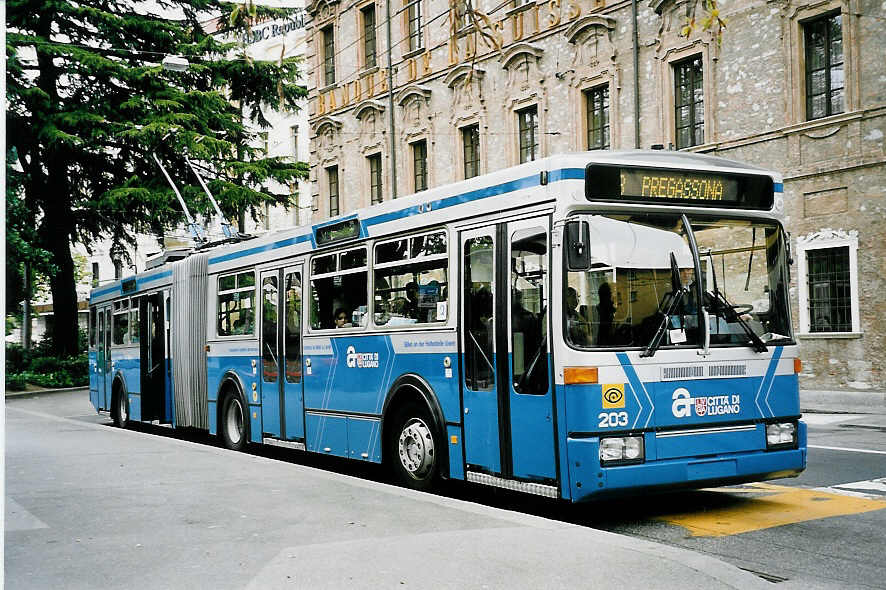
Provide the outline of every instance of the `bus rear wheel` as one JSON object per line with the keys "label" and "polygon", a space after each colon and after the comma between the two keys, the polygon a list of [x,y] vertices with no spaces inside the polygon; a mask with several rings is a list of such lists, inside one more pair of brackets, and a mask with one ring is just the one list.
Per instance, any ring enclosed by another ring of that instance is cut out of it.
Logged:
{"label": "bus rear wheel", "polygon": [[418,404],[411,403],[401,408],[394,416],[394,426],[390,432],[387,447],[387,459],[396,481],[409,488],[420,490],[426,490],[432,487],[438,477],[440,444],[433,422],[427,410]]}
{"label": "bus rear wheel", "polygon": [[114,397],[114,404],[113,419],[114,425],[120,428],[125,428],[128,426],[129,418],[128,397],[124,391],[118,390]]}
{"label": "bus rear wheel", "polygon": [[246,417],[246,410],[241,397],[237,393],[232,393],[225,397],[222,408],[221,418],[219,426],[219,430],[225,447],[232,450],[238,451],[244,449],[248,436],[247,434],[248,424]]}

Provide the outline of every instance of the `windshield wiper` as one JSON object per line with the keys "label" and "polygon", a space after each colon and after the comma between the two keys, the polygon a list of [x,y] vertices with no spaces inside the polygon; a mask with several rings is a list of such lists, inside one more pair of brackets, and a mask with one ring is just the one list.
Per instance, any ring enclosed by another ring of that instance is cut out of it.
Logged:
{"label": "windshield wiper", "polygon": [[727,322],[738,323],[747,334],[753,347],[756,352],[765,352],[769,349],[762,340],[753,330],[747,322],[735,311],[734,307],[718,289],[716,270],[711,249],[707,252],[709,259],[713,284],[713,292],[707,291],[705,295],[711,306],[715,314],[724,318]]}
{"label": "windshield wiper", "polygon": [[640,355],[640,357],[652,357],[660,346],[674,310],[680,303],[688,291],[682,284],[680,277],[679,270],[673,250],[670,254],[672,292],[666,294],[662,300],[659,310],[663,315],[662,321],[645,350]]}
{"label": "windshield wiper", "polygon": [[738,323],[750,339],[750,343],[756,352],[766,352],[768,349],[766,345],[750,326],[744,318],[736,312],[733,305],[715,288],[714,292],[709,291],[705,293],[707,301],[713,310],[715,315],[722,317],[729,323]]}

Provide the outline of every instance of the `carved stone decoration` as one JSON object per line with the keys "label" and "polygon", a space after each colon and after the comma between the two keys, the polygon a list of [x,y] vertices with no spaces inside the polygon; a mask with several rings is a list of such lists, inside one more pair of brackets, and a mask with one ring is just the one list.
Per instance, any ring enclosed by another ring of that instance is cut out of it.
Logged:
{"label": "carved stone decoration", "polygon": [[817,243],[846,242],[853,242],[857,243],[858,237],[858,230],[849,230],[848,232],[842,229],[835,230],[830,228],[826,228],[816,232],[809,233],[805,236],[801,236],[797,238],[798,246],[807,246]]}
{"label": "carved stone decoration", "polygon": [[[680,34],[686,22],[695,18],[697,21],[701,14],[703,0],[652,0],[649,5],[661,16],[659,30],[655,40],[655,47],[656,53],[662,52],[664,48],[677,46],[686,42],[687,38]],[[710,47],[709,51],[711,59],[716,61],[719,57],[719,45],[716,41],[716,34],[713,28],[703,31],[697,25],[689,38],[693,40],[698,40]]]}
{"label": "carved stone decoration", "polygon": [[456,110],[468,110],[477,111],[476,107],[481,106],[485,101],[482,90],[485,74],[484,70],[474,68],[466,63],[450,70],[444,81],[453,93],[453,103]]}
{"label": "carved stone decoration", "polygon": [[358,122],[360,131],[359,142],[364,150],[377,147],[383,143],[386,130],[384,113],[385,107],[383,102],[376,100],[369,99],[363,101],[356,106],[353,112],[354,116]]}
{"label": "carved stone decoration", "polygon": [[313,16],[316,22],[323,21],[335,16],[335,8],[339,1],[340,0],[313,0],[307,4],[306,11]]}
{"label": "carved stone decoration", "polygon": [[315,128],[319,146],[323,149],[331,149],[335,147],[340,147],[341,143],[340,131],[343,125],[341,119],[334,117],[324,117],[316,122]]}
{"label": "carved stone decoration", "polygon": [[501,59],[504,69],[508,72],[507,85],[510,89],[525,89],[531,86],[535,86],[543,77],[540,72],[538,63],[544,51],[539,46],[528,43],[517,43],[508,47],[503,53]]}
{"label": "carved stone decoration", "polygon": [[587,16],[578,20],[569,27],[565,34],[569,42],[577,46],[573,64],[575,68],[584,67],[596,68],[596,67],[616,62],[616,50],[611,38],[611,34],[615,29],[616,23],[614,18],[599,16]]}
{"label": "carved stone decoration", "polygon": [[425,131],[431,119],[430,112],[430,105],[431,89],[425,86],[417,85],[411,85],[398,92],[395,99],[400,108],[401,120],[400,124],[401,134],[407,136],[421,133]]}

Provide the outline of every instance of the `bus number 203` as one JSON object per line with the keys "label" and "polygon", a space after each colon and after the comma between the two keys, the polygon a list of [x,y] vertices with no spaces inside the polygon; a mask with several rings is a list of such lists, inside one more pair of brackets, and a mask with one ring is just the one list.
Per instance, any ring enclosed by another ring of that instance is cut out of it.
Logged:
{"label": "bus number 203", "polygon": [[623,411],[621,412],[601,412],[598,416],[599,422],[598,426],[604,428],[624,426],[628,425],[628,413]]}

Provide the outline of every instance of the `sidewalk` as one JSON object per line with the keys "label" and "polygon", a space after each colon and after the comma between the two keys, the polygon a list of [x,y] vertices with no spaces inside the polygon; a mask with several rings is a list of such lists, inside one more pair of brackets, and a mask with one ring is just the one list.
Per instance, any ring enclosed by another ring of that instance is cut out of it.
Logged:
{"label": "sidewalk", "polygon": [[833,413],[876,414],[886,414],[886,392],[879,391],[827,390],[814,390],[800,389],[800,403],[802,412]]}
{"label": "sidewalk", "polygon": [[645,540],[451,498],[422,493],[311,467],[164,437],[154,437],[47,413],[21,397],[7,408],[9,482],[6,489],[7,508],[17,520],[7,520],[6,582],[14,588],[131,588],[134,571],[142,588],[202,588],[229,589],[320,588],[490,588],[671,588],[683,590],[767,589],[771,584],[713,556]]}

